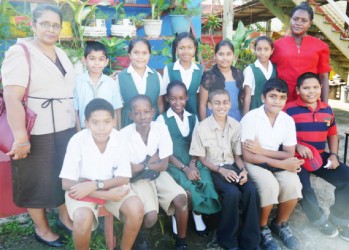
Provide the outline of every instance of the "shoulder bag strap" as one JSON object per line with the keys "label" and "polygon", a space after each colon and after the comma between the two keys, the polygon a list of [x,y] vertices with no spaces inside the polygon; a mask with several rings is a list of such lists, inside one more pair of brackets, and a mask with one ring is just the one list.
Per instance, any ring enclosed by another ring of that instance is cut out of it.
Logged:
{"label": "shoulder bag strap", "polygon": [[26,106],[27,108],[28,96],[30,84],[31,69],[31,65],[30,54],[28,49],[27,46],[22,43],[17,43],[17,45],[20,45],[23,49],[25,53],[25,57],[29,68],[28,83],[26,88],[25,93],[22,100],[25,108]]}

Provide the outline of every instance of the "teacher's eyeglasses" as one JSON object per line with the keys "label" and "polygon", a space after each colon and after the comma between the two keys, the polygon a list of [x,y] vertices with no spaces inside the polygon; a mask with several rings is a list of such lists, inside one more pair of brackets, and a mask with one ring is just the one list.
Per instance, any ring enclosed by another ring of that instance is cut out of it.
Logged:
{"label": "teacher's eyeglasses", "polygon": [[58,24],[51,24],[48,22],[41,22],[43,23],[38,23],[43,29],[48,30],[52,27],[52,28],[54,31],[58,31],[60,30],[62,26]]}

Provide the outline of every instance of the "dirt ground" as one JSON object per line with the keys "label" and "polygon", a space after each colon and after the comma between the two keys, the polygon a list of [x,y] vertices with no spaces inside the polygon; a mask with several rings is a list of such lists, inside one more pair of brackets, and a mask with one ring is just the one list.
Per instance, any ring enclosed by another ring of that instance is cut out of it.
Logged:
{"label": "dirt ground", "polygon": [[[300,250],[349,250],[349,243],[338,237],[332,239],[326,237],[318,231],[315,227],[311,225],[302,211],[299,204],[291,217],[289,222],[291,228],[299,240],[301,246]],[[25,217],[13,217],[0,219],[0,249],[19,250],[29,250],[31,249],[40,250],[48,249],[35,241],[32,236],[33,232],[32,227],[32,223]],[[150,233],[152,246],[152,249],[164,250],[171,249],[174,242],[171,236],[171,230],[170,219],[165,216],[161,216],[160,223],[157,224]],[[313,177],[312,182],[319,199],[320,204],[328,215],[329,208],[334,201],[333,195],[334,187],[317,177]],[[349,130],[349,104],[344,104],[338,101],[331,100],[330,103],[334,109],[336,114],[336,119],[340,135],[344,136],[344,132]],[[193,230],[193,224],[190,220],[188,228],[188,249],[195,250],[208,249],[212,250],[217,249],[208,247],[211,240],[212,242],[212,237],[201,238],[196,235]],[[105,245],[103,241],[103,230],[101,227],[94,236],[91,245],[91,249],[105,249]],[[339,155],[342,161],[343,159],[344,138],[340,138],[340,146]],[[12,229],[8,229],[7,225],[16,220],[21,222],[17,225]],[[50,213],[50,222],[53,226],[57,215],[54,213]],[[57,250],[62,249],[73,249],[71,238],[68,244],[65,248],[56,248]],[[282,242],[278,241],[283,250],[288,248],[282,246]],[[120,235],[120,230],[116,230],[118,235]],[[211,221],[213,225],[215,220]],[[24,224],[21,227],[20,223]],[[120,223],[115,226],[120,226]]]}

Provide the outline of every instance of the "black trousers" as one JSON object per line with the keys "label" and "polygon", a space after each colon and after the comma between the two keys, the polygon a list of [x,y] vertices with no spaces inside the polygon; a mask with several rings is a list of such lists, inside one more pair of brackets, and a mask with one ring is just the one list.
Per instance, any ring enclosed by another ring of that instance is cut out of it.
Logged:
{"label": "black trousers", "polygon": [[[342,163],[340,163],[339,167],[334,170],[330,169],[326,169],[322,167],[317,170],[313,172],[309,172],[303,168],[299,174],[300,180],[303,186],[302,192],[303,198],[300,202],[302,209],[305,213],[311,222],[316,225],[320,225],[326,221],[327,219],[322,208],[319,206],[317,198],[315,192],[311,186],[310,179],[310,175],[311,173],[323,179],[336,187],[334,192],[335,198],[335,202],[330,208],[330,214],[329,219],[334,223],[338,225],[345,226],[349,225],[349,167]],[[323,165],[325,165],[330,155],[324,151],[321,155],[323,161]]]}
{"label": "black trousers", "polygon": [[[227,182],[217,173],[211,173],[216,190],[221,194],[222,200],[222,209],[220,213],[219,223],[217,231],[217,242],[223,247],[227,249],[238,247],[241,249],[252,250],[257,248],[260,242],[259,220],[260,206],[258,193],[252,182],[248,181],[242,186]],[[240,235],[238,235],[238,231],[240,223],[239,208],[241,207],[242,213],[242,218]]]}

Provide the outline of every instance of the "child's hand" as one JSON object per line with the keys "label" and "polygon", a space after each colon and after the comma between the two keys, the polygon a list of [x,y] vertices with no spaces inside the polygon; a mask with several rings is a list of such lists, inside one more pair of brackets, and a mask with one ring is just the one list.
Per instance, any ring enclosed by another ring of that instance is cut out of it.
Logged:
{"label": "child's hand", "polygon": [[121,186],[109,189],[108,192],[106,201],[107,200],[108,200],[116,202],[120,200],[126,196],[130,191],[130,185],[125,185]]}
{"label": "child's hand", "polygon": [[118,79],[117,78],[117,76],[121,71],[121,70],[117,70],[111,74],[110,77],[114,80]]}
{"label": "child's hand", "polygon": [[143,171],[144,169],[144,165],[142,163],[136,164],[131,163],[131,168],[133,173],[137,173]]}
{"label": "child's hand", "polygon": [[70,196],[75,199],[80,199],[84,198],[93,192],[97,189],[97,186],[95,181],[91,181],[87,182],[82,182],[72,186],[69,192]]}
{"label": "child's hand", "polygon": [[189,164],[189,167],[185,167],[183,170],[189,180],[200,180],[200,176],[199,172],[197,168],[191,164]]}
{"label": "child's hand", "polygon": [[243,143],[243,147],[252,153],[257,154],[262,154],[262,149],[259,143],[258,139],[254,140],[255,141],[251,140],[247,140]]}
{"label": "child's hand", "polygon": [[295,172],[296,173],[301,171],[301,165],[304,164],[304,160],[299,160],[298,158],[294,157],[290,158],[288,158],[281,161],[281,167],[286,170],[291,172]]}
{"label": "child's hand", "polygon": [[247,171],[242,171],[239,176],[240,181],[239,182],[240,185],[242,185],[246,183],[248,179],[248,175]]}
{"label": "child's hand", "polygon": [[303,145],[297,144],[296,146],[296,150],[299,154],[300,156],[304,158],[308,158],[312,159],[313,157],[312,151],[307,147]]}
{"label": "child's hand", "polygon": [[337,157],[334,155],[332,153],[328,159],[331,160],[331,164],[328,169],[336,169],[340,164],[338,161]]}
{"label": "child's hand", "polygon": [[220,175],[221,173],[225,179],[229,182],[237,182],[239,181],[239,177],[235,171],[223,168],[220,168],[219,171]]}

